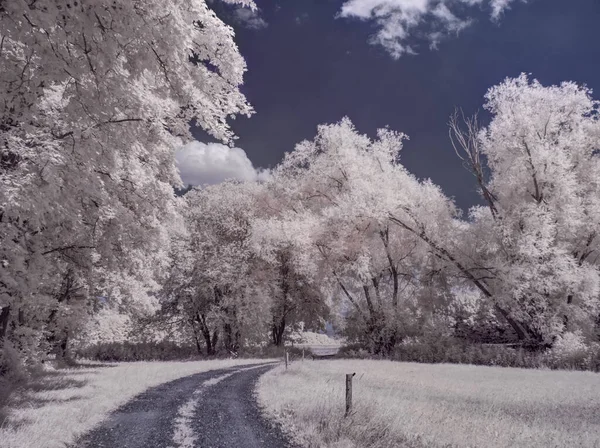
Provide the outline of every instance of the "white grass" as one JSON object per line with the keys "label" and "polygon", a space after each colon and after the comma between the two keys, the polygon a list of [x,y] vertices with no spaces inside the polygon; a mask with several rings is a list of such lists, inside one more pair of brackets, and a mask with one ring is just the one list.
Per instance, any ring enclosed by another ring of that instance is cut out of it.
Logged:
{"label": "white grass", "polygon": [[61,376],[61,382],[78,382],[77,386],[37,392],[28,392],[25,398],[25,405],[15,409],[11,409],[7,425],[0,429],[0,447],[5,448],[46,448],[63,447],[72,443],[80,436],[100,423],[113,411],[126,402],[149,388],[192,374],[246,364],[264,363],[269,360],[232,359],[228,360],[185,362],[147,362],[114,364],[110,367],[67,369]]}
{"label": "white grass", "polygon": [[192,448],[196,442],[197,436],[195,435],[191,426],[191,420],[200,398],[195,394],[196,396],[188,401],[178,409],[178,415],[175,421],[175,428],[173,438],[173,440],[178,448]]}
{"label": "white grass", "polygon": [[[284,427],[293,432],[304,446],[324,448],[439,447],[483,447],[488,448],[511,447],[600,447],[600,374],[579,372],[515,369],[458,365],[434,365],[380,361],[339,360],[335,361],[310,361],[293,363],[287,373],[281,366],[269,372],[259,380],[258,396],[267,413],[284,423]],[[354,413],[344,419],[345,374],[356,372],[354,379]]]}

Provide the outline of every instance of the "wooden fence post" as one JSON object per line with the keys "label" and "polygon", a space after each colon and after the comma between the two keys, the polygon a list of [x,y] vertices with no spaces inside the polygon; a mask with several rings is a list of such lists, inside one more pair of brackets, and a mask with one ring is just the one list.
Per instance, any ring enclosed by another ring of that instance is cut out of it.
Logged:
{"label": "wooden fence post", "polygon": [[304,363],[305,356],[305,352],[303,347],[302,352],[302,360]]}
{"label": "wooden fence post", "polygon": [[345,417],[346,417],[350,414],[352,407],[352,379],[355,375],[357,373],[352,373],[354,374],[346,374],[346,400]]}
{"label": "wooden fence post", "polygon": [[285,365],[287,371],[288,368],[289,358],[289,354],[287,350],[285,350]]}

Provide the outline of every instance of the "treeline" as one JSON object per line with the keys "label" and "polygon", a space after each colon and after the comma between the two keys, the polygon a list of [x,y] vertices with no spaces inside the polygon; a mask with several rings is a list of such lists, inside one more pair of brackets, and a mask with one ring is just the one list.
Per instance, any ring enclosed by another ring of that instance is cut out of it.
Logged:
{"label": "treeline", "polygon": [[446,338],[473,343],[513,343],[530,352],[554,351],[594,357],[598,349],[599,315],[598,235],[600,220],[600,175],[598,106],[588,89],[569,83],[547,88],[523,75],[488,90],[485,107],[493,117],[487,127],[479,127],[476,118],[450,117],[450,139],[481,193],[483,205],[473,207],[465,217],[436,184],[412,176],[399,162],[405,135],[384,128],[374,140],[358,133],[349,120],[319,127],[316,139],[299,144],[272,173],[272,180],[259,184],[229,182],[191,191],[184,196],[182,207],[183,224],[161,305],[170,318],[181,314],[198,344],[204,344],[209,354],[220,337],[228,350],[236,350],[243,339],[261,339],[268,331],[277,346],[286,326],[299,320],[331,321],[348,340],[359,343],[371,354],[386,356],[409,350],[405,344]]}

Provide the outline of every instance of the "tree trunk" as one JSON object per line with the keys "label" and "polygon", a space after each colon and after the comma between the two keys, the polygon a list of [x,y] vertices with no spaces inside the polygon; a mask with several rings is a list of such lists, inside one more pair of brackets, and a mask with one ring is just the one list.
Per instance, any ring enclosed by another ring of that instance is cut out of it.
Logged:
{"label": "tree trunk", "polygon": [[6,306],[1,309],[0,316],[0,341],[3,341],[7,333],[10,317],[10,306]]}
{"label": "tree trunk", "polygon": [[215,329],[212,334],[212,355],[214,355],[216,354],[217,344],[219,337],[219,333],[218,329]]}
{"label": "tree trunk", "polygon": [[202,353],[202,348],[200,342],[200,341],[196,332],[195,331],[194,337],[195,344],[196,346],[197,352],[200,356]]}
{"label": "tree trunk", "polygon": [[234,341],[236,349],[235,352],[239,351],[241,347],[241,333],[238,328],[235,332],[234,335]]}
{"label": "tree trunk", "polygon": [[57,317],[60,309],[63,303],[68,305],[71,301],[73,294],[76,289],[75,280],[75,276],[72,270],[70,268],[64,275],[60,291],[56,296],[56,305],[49,315],[47,323],[47,327],[50,332],[46,340],[51,344],[50,351],[54,352],[58,357],[63,358],[65,357],[68,344],[68,328],[59,328],[57,321]]}
{"label": "tree trunk", "polygon": [[224,345],[225,349],[229,352],[237,353],[240,347],[240,334],[239,330],[229,323],[225,323],[223,328],[224,332]]}
{"label": "tree trunk", "polygon": [[237,311],[236,305],[232,307],[228,307],[224,309],[227,320],[223,325],[224,339],[224,346],[227,351],[231,353],[237,353],[240,348],[240,341],[241,337],[238,324]]}
{"label": "tree trunk", "polygon": [[206,354],[207,356],[211,356],[215,354],[215,350],[213,344],[212,345],[212,340],[209,329],[202,329],[202,332],[205,340],[206,348]]}
{"label": "tree trunk", "polygon": [[198,331],[193,321],[193,319],[191,323],[194,339],[198,354],[201,355],[203,351],[201,345],[199,336]]}
{"label": "tree trunk", "polygon": [[212,336],[207,324],[205,315],[198,314],[196,317],[197,322],[200,324],[202,334],[205,340],[206,346],[206,352],[207,356],[212,356],[216,354],[216,348],[218,340],[218,330],[216,329],[213,331]]}
{"label": "tree trunk", "polygon": [[[390,355],[396,343],[396,336],[395,331],[390,332],[387,326],[387,320],[381,309],[375,307],[373,303],[368,285],[363,285],[364,294],[367,304],[369,315],[366,321],[366,336],[371,341],[371,351],[375,354],[387,356]],[[379,283],[376,278],[372,279],[375,290],[376,296],[379,296]]]}
{"label": "tree trunk", "polygon": [[279,260],[280,263],[279,268],[281,295],[281,301],[273,310],[272,341],[275,346],[280,347],[284,345],[284,335],[286,324],[286,318],[290,310],[288,302],[290,291],[290,270],[288,256],[284,253],[280,253]]}
{"label": "tree trunk", "polygon": [[371,320],[375,321],[377,317],[376,316],[376,311],[374,306],[370,295],[369,286],[367,285],[363,285],[363,289],[369,312]]}
{"label": "tree trunk", "polygon": [[57,347],[57,357],[63,360],[65,360],[69,359],[69,352],[68,348],[69,338],[69,334],[65,333],[63,337],[60,340]]}
{"label": "tree trunk", "polygon": [[275,316],[273,320],[272,333],[272,341],[275,346],[279,347],[283,346],[284,340],[284,335],[286,324],[286,320],[283,316],[278,322]]}
{"label": "tree trunk", "polygon": [[389,226],[386,226],[385,230],[380,231],[380,234],[384,247],[388,261],[389,266],[391,275],[393,280],[393,287],[392,304],[395,309],[398,305],[399,283],[399,275],[397,267],[393,259],[389,246]]}

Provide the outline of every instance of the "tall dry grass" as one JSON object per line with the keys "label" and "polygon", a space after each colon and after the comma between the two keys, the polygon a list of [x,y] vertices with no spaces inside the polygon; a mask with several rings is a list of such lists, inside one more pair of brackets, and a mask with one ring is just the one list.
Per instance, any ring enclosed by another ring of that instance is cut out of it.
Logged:
{"label": "tall dry grass", "polygon": [[[280,366],[261,377],[258,387],[259,400],[269,414],[280,421],[306,447],[317,448],[480,447],[490,448],[509,447],[600,447],[600,374],[588,372],[537,370],[442,364],[435,365],[384,361],[341,360],[294,362],[288,371]],[[354,373],[354,407],[351,415],[344,419],[345,373]]]}

